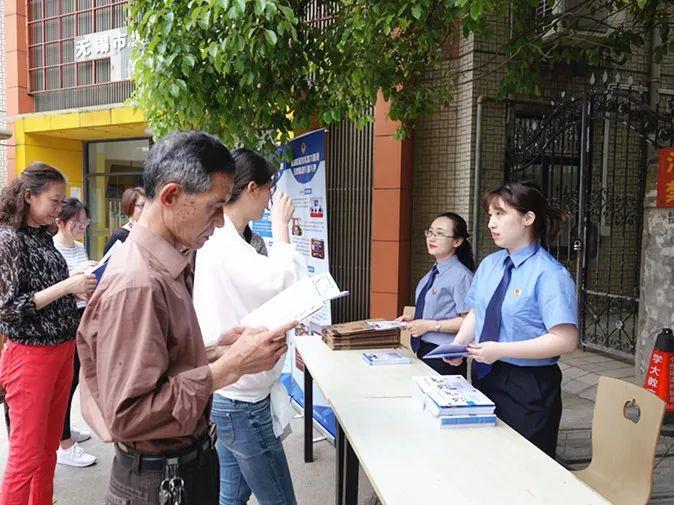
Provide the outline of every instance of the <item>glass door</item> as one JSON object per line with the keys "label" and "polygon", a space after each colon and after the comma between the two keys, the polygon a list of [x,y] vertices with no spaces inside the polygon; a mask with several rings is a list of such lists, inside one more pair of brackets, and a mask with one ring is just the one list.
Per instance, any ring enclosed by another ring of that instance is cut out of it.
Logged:
{"label": "glass door", "polygon": [[142,177],[144,162],[150,146],[150,138],[143,139],[104,141],[87,143],[85,151],[86,167],[85,201],[89,209],[91,224],[87,233],[87,247],[91,259],[100,259],[106,241],[113,231],[125,224],[128,219],[121,210],[121,196],[128,187],[142,186]]}

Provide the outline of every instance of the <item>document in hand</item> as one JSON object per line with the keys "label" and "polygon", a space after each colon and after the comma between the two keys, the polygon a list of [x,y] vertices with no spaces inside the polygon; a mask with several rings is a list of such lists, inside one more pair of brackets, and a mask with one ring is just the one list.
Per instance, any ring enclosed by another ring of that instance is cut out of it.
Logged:
{"label": "document in hand", "polygon": [[262,327],[273,328],[292,321],[302,321],[322,308],[325,302],[348,295],[348,291],[341,291],[332,277],[328,272],[311,277],[305,278],[292,285],[245,316],[241,321],[242,325],[252,327]]}
{"label": "document in hand", "polygon": [[112,254],[122,245],[121,241],[117,240],[110,248],[100,261],[94,266],[90,268],[85,271],[86,274],[94,274],[96,277],[98,283],[100,283],[101,279],[106,268],[109,260]]}
{"label": "document in hand", "polygon": [[442,344],[437,347],[425,355],[423,359],[457,358],[469,356],[465,345],[453,344]]}

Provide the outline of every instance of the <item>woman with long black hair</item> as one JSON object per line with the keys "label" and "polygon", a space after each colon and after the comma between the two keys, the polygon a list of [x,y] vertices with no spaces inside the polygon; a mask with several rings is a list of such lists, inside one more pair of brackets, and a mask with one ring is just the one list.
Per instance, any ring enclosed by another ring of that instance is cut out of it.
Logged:
{"label": "woman with long black hair", "polygon": [[[562,410],[561,391],[561,374],[557,361],[560,355],[572,353],[576,349],[578,340],[578,314],[575,285],[568,271],[546,249],[559,232],[564,215],[558,210],[549,206],[542,191],[537,186],[518,183],[508,183],[485,195],[483,206],[489,217],[489,229],[495,244],[502,249],[486,257],[478,268],[466,302],[470,310],[456,337],[456,343],[468,344],[469,355],[473,358],[472,374],[473,384],[495,403],[497,416],[554,459]],[[448,362],[459,365],[463,360],[455,359]]]}
{"label": "woman with long black hair", "polygon": [[[251,243],[252,234],[248,223],[262,217],[270,201],[274,187],[273,177],[277,168],[260,154],[248,149],[237,149],[232,152],[236,168],[231,200],[224,206],[225,222],[196,255],[194,287],[194,305],[204,339],[207,343],[216,339],[224,332],[238,326],[243,317],[301,278],[308,275],[306,261],[290,242],[289,225],[295,210],[289,196],[275,193],[271,213],[271,230],[273,241],[267,256],[258,253]],[[285,356],[271,370],[241,377],[237,382],[217,391],[214,396],[211,417],[217,428],[218,438],[216,447],[220,463],[220,505],[245,505],[253,493],[260,505],[296,505],[296,500],[290,473],[281,439],[290,419],[291,411],[288,394],[279,380]]]}
{"label": "woman with long black hair", "polygon": [[439,359],[424,359],[424,356],[440,345],[452,342],[469,309],[466,305],[465,299],[472,281],[475,266],[465,220],[458,213],[446,212],[437,216],[425,232],[428,253],[435,258],[435,263],[431,269],[418,283],[415,294],[415,312],[414,317],[404,315],[399,317],[397,321],[407,323],[407,328],[410,332],[412,350],[427,364],[441,374],[447,375],[460,373],[466,375],[465,365],[459,368],[450,366]]}

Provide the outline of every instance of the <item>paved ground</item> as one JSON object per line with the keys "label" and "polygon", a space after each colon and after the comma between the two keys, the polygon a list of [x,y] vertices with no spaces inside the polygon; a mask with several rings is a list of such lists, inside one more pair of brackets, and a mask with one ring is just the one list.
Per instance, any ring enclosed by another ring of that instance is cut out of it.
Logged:
{"label": "paved ground", "polygon": [[[590,432],[596,387],[601,374],[634,381],[634,366],[599,354],[580,351],[563,359],[560,365],[563,370],[563,398],[564,406],[558,450],[558,460],[571,468],[581,468],[590,460]],[[294,419],[293,424],[293,434],[286,439],[284,443],[294,481],[299,505],[326,505],[334,503],[334,448],[326,441],[315,443],[315,462],[310,464],[303,463],[301,419]],[[75,469],[58,465],[55,480],[55,494],[58,505],[92,505],[103,504],[112,456],[112,447],[95,439],[82,444],[85,449],[98,457],[98,462],[93,468]],[[663,437],[659,446],[654,479],[654,498],[651,503],[674,505],[674,439]],[[378,503],[376,496],[364,473],[360,471],[359,505],[374,505]],[[4,429],[0,429],[0,479],[3,472],[7,454],[7,441]],[[79,415],[79,404],[73,406],[74,424],[84,425]],[[257,505],[257,501],[253,498],[249,504]]]}

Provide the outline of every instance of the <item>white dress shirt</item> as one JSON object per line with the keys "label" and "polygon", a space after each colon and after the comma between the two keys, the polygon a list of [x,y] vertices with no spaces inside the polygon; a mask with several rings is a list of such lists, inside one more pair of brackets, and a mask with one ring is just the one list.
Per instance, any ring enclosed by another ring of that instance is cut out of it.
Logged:
{"label": "white dress shirt", "polygon": [[[223,228],[218,228],[196,255],[193,297],[195,309],[205,343],[213,342],[225,331],[239,324],[243,317],[292,284],[308,275],[306,261],[293,245],[276,241],[269,249],[269,257],[258,254],[240,235],[226,215]],[[261,401],[271,394],[274,432],[282,432],[289,419],[287,411],[289,407],[288,395],[279,380],[285,358],[284,354],[271,370],[243,376],[235,383],[215,392],[230,399],[248,402]]]}

